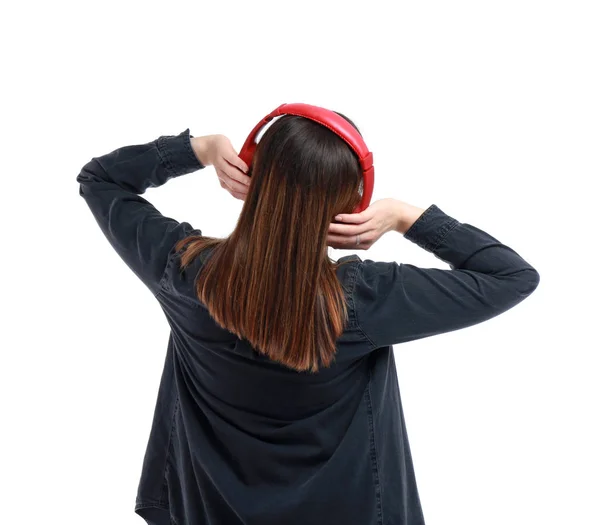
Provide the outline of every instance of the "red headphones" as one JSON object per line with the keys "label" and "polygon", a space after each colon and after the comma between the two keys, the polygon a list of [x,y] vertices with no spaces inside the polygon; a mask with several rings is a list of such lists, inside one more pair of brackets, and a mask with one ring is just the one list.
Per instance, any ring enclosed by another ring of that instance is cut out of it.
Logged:
{"label": "red headphones", "polygon": [[363,171],[363,193],[361,201],[352,213],[358,213],[367,208],[370,204],[373,191],[374,179],[373,154],[368,149],[362,137],[354,127],[341,116],[330,110],[317,106],[301,103],[284,103],[267,115],[256,125],[247,138],[238,156],[250,167],[257,145],[255,139],[261,129],[274,118],[286,114],[290,114],[308,118],[328,128],[342,138],[352,149],[357,155]]}

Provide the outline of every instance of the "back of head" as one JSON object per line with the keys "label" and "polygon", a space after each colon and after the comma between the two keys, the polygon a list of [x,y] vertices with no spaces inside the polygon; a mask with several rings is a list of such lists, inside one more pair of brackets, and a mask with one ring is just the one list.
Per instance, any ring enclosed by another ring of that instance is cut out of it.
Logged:
{"label": "back of head", "polygon": [[[282,115],[270,125],[258,143],[249,172],[251,181],[243,208],[234,231],[225,239],[193,236],[178,242],[177,250],[185,249],[181,256],[181,267],[185,267],[205,249],[212,248],[212,254],[203,265],[197,280],[197,295],[217,323],[238,337],[247,339],[254,348],[274,360],[295,370],[316,372],[320,366],[329,366],[334,359],[336,339],[342,334],[347,320],[347,312],[343,289],[335,273],[337,263],[329,258],[326,245],[329,225],[338,213],[351,213],[361,200],[362,172],[357,156],[342,138],[324,126],[307,118],[293,115]],[[351,120],[339,113],[347,120],[358,130]]]}

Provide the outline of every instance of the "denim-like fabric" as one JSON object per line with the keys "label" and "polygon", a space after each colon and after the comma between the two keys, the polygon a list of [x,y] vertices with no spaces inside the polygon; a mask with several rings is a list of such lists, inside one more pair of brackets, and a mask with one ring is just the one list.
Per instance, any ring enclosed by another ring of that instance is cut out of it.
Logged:
{"label": "denim-like fabric", "polygon": [[171,329],[152,427],[143,464],[134,510],[150,525],[420,525],[424,522],[404,419],[392,345],[472,326],[507,311],[533,293],[539,282],[539,273],[513,250],[477,227],[460,222],[432,204],[403,236],[447,263],[451,269],[420,268],[413,265],[363,260],[355,255],[343,257],[338,273],[349,303],[349,324],[338,342],[335,365],[314,375],[292,371],[255,352],[248,342],[218,327],[193,292],[194,278],[209,252],[180,274],[173,245],[184,236],[201,231],[162,215],[140,195],[174,177],[203,169],[191,148],[189,129],[176,136],[162,136],[149,143],[124,147],[89,161],[77,176],[81,192],[108,241],[159,302]]}

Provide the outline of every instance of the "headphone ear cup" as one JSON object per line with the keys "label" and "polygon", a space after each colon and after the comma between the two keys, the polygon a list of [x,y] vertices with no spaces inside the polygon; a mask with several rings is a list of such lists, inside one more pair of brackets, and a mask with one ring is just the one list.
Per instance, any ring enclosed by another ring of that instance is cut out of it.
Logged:
{"label": "headphone ear cup", "polygon": [[251,170],[252,165],[252,161],[256,150],[256,143],[252,141],[252,142],[245,144],[244,146],[238,155],[248,166]]}

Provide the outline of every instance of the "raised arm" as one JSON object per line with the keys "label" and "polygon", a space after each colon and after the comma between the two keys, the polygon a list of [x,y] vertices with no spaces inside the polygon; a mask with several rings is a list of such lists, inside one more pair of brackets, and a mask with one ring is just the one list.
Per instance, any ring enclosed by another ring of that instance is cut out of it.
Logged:
{"label": "raised arm", "polygon": [[451,269],[423,268],[411,264],[390,262],[378,262],[368,259],[362,261],[358,267],[354,295],[358,323],[374,348],[406,342],[460,329],[480,323],[504,312],[521,302],[535,290],[540,280],[539,273],[511,248],[477,227],[458,221],[433,204],[422,213],[413,213],[412,225],[408,226],[405,220],[399,222],[399,233],[449,265]]}
{"label": "raised arm", "polygon": [[171,250],[178,240],[193,232],[200,235],[202,231],[193,229],[189,223],[177,221],[164,216],[150,203],[140,196],[147,188],[160,186],[171,178],[190,173],[204,168],[192,147],[189,128],[176,136],[168,135],[147,143],[122,147],[102,156],[92,158],[81,170],[77,178],[79,185],[79,194],[84,198],[104,235],[122,259],[155,295],[160,289],[160,282]]}

